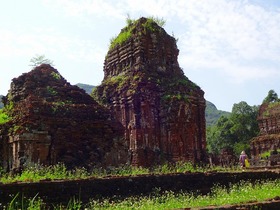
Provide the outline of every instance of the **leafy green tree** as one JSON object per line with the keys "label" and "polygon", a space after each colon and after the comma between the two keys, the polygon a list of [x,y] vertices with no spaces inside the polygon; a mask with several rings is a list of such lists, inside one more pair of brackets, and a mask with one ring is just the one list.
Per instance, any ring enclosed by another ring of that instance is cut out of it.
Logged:
{"label": "leafy green tree", "polygon": [[43,64],[48,64],[54,66],[53,61],[50,60],[45,57],[45,55],[37,55],[30,60],[30,64],[29,66],[35,67],[40,65]]}
{"label": "leafy green tree", "polygon": [[268,94],[264,100],[263,99],[263,103],[267,103],[280,101],[279,100],[277,93],[273,90],[270,90],[268,93]]}
{"label": "leafy green tree", "polygon": [[[259,129],[257,121],[258,107],[256,106],[249,106],[246,102],[242,101],[242,102],[233,105],[232,112],[231,116],[230,117],[233,123],[233,125],[231,129],[231,133],[233,133],[237,138],[233,146],[233,151],[234,149],[235,153],[239,153],[243,150],[247,150],[248,153],[249,151],[249,140],[254,137],[258,135]],[[242,144],[244,148],[241,148]]]}
{"label": "leafy green tree", "polygon": [[235,138],[230,131],[231,127],[233,126],[231,121],[229,117],[223,116],[221,116],[218,120],[216,124],[207,128],[207,147],[210,153],[218,154],[222,149],[227,148],[232,148],[231,144],[232,145]]}
{"label": "leafy green tree", "polygon": [[216,154],[220,152],[224,148],[232,149],[237,156],[242,150],[246,150],[249,154],[249,140],[254,137],[258,135],[259,130],[257,122],[258,106],[249,106],[246,102],[242,101],[241,103],[235,104],[232,109],[232,113],[228,117],[222,116],[219,119],[216,124],[207,128],[207,146],[209,151]]}

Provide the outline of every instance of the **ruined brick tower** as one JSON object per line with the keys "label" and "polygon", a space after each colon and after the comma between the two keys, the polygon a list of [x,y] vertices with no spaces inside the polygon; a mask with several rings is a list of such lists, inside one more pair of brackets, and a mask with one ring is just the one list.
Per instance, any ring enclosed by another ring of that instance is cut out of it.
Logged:
{"label": "ruined brick tower", "polygon": [[36,164],[52,165],[59,163],[63,163],[69,168],[80,167],[92,168],[96,166],[113,165],[117,165],[126,162],[127,157],[126,153],[127,149],[122,147],[123,131],[123,127],[111,114],[108,110],[101,106],[90,97],[84,90],[72,85],[65,80],[56,69],[47,64],[42,64],[31,71],[13,79],[11,85],[9,92],[4,99],[5,109],[11,119],[5,124],[0,126],[0,164],[7,170],[12,170],[25,166]]}
{"label": "ruined brick tower", "polygon": [[130,22],[112,42],[104,63],[104,78],[101,85],[94,90],[92,95],[98,101],[113,111],[117,119],[121,122],[125,129],[124,135],[130,154],[130,160],[131,164],[141,166],[148,166],[159,163],[165,160],[172,162],[181,160],[185,161],[198,162],[203,160],[205,156],[206,145],[205,128],[205,106],[204,92],[195,84],[188,79],[184,74],[178,63],[177,58],[179,51],[177,48],[175,38],[169,35],[151,18],[140,18],[139,20]]}
{"label": "ruined brick tower", "polygon": [[271,102],[269,103],[264,103],[260,106],[258,114],[258,118],[257,118],[260,131],[259,135],[256,137],[252,138],[250,144],[251,154],[255,156],[258,156],[263,153],[271,150],[275,147],[276,149],[280,148],[280,103],[278,102]]}

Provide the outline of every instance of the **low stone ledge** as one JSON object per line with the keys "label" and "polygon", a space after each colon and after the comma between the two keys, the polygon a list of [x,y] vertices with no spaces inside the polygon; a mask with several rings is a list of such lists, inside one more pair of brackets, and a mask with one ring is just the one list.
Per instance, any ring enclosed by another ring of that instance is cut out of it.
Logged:
{"label": "low stone ledge", "polygon": [[269,171],[263,171],[261,172],[250,172],[228,173],[224,172],[212,173],[182,173],[159,175],[144,175],[138,176],[116,177],[96,178],[80,180],[60,180],[50,181],[46,180],[39,182],[22,183],[0,184],[0,203],[4,204],[10,202],[15,195],[19,193],[19,196],[25,195],[23,196],[30,198],[37,196],[43,199],[46,203],[53,204],[65,203],[66,204],[74,197],[86,204],[91,198],[99,197],[107,197],[118,196],[123,197],[148,194],[152,192],[156,189],[160,189],[163,191],[172,191],[177,192],[181,191],[190,192],[199,192],[203,194],[208,193],[213,186],[218,184],[226,186],[242,181],[249,181],[253,182],[259,180],[275,180],[280,178],[280,173]]}

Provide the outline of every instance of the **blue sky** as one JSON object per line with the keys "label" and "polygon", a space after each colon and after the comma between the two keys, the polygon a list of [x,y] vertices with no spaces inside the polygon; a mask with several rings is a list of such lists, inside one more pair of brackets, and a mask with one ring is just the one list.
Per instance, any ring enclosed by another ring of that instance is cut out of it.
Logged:
{"label": "blue sky", "polygon": [[144,16],[153,16],[166,19],[165,31],[179,39],[177,44],[180,51],[178,60],[181,67],[187,77],[201,87],[205,93],[205,99],[215,104],[219,110],[231,111],[233,104],[245,101],[250,105],[259,105],[266,96],[269,90],[273,89],[280,95],[280,0],[154,0],[32,0],[10,0],[1,2],[0,13],[0,94],[6,95],[12,79],[31,70],[30,59],[37,55],[44,55],[54,63],[57,70],[72,84],[82,83],[94,85],[99,85],[103,78],[103,63],[111,38],[118,34],[125,25],[127,16],[134,19]]}

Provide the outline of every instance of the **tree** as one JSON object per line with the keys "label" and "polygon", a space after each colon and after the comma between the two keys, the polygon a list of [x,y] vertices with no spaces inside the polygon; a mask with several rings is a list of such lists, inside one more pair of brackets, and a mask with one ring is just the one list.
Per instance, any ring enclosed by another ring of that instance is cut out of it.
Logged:
{"label": "tree", "polygon": [[249,106],[246,102],[242,101],[241,103],[235,104],[232,109],[232,113],[227,117],[224,116],[220,117],[216,124],[212,126],[207,129],[207,147],[209,151],[218,154],[223,148],[232,149],[237,156],[242,150],[246,150],[247,153],[249,153],[249,144],[250,139],[258,135],[259,130],[257,121],[258,107],[256,106]]}
{"label": "tree", "polygon": [[[248,153],[249,151],[249,140],[254,137],[258,135],[259,131],[258,123],[257,122],[258,106],[249,106],[246,102],[242,101],[242,102],[233,105],[232,112],[231,116],[230,117],[233,123],[233,125],[231,129],[231,133],[232,133],[237,137],[236,141],[233,146],[233,151],[234,149],[235,153],[239,153],[243,150],[247,150]],[[240,148],[242,147],[242,144],[244,148]]]}
{"label": "tree", "polygon": [[263,99],[263,103],[267,103],[280,101],[279,100],[277,93],[273,90],[269,90],[268,94],[264,100]]}
{"label": "tree", "polygon": [[232,148],[233,143],[235,139],[235,137],[230,131],[233,125],[229,117],[223,116],[221,116],[218,120],[216,124],[207,128],[207,148],[209,152],[216,154],[220,153],[221,150],[225,148]]}
{"label": "tree", "polygon": [[50,60],[45,57],[45,55],[37,55],[31,59],[30,62],[31,64],[28,66],[36,67],[42,64],[48,64],[54,66],[53,61]]}

